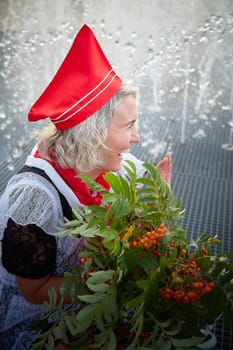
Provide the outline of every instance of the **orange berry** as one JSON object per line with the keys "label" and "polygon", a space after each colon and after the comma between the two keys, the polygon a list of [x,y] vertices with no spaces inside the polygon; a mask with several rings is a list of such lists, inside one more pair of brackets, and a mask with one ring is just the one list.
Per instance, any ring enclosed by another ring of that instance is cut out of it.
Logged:
{"label": "orange berry", "polygon": [[87,262],[88,258],[89,257],[82,257],[81,259],[80,257],[80,261],[83,265],[84,264]]}
{"label": "orange berry", "polygon": [[203,255],[207,255],[208,251],[205,247],[202,247],[201,252],[202,250]]}
{"label": "orange berry", "polygon": [[92,264],[89,268],[89,271],[92,272],[96,269],[95,268]]}
{"label": "orange berry", "polygon": [[205,286],[202,290],[202,294],[206,294],[210,292],[211,292],[212,288],[208,286]]}
{"label": "orange berry", "polygon": [[208,282],[207,285],[208,286],[211,288],[214,288],[215,284],[214,282]]}
{"label": "orange berry", "polygon": [[161,228],[165,230],[166,230],[166,228],[165,224],[161,223],[160,225],[160,229]]}

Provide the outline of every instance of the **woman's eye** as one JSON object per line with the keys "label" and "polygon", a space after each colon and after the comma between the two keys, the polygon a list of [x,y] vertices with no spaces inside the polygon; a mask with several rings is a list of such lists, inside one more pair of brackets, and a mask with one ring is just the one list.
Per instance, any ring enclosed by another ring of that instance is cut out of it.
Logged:
{"label": "woman's eye", "polygon": [[134,124],[133,122],[129,124],[128,125],[128,129],[132,128]]}

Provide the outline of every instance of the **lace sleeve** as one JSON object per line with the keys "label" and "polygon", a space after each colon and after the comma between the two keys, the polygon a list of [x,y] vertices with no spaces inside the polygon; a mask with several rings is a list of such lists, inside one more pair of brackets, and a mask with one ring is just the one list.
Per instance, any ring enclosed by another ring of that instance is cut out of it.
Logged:
{"label": "lace sleeve", "polygon": [[52,272],[55,266],[56,256],[56,242],[55,237],[47,234],[39,227],[34,224],[29,224],[24,226],[17,224],[11,219],[9,219],[4,234],[2,242],[2,262],[7,271],[20,277],[34,279],[41,278]]}
{"label": "lace sleeve", "polygon": [[61,224],[64,220],[60,197],[55,187],[44,178],[39,175],[32,173],[21,173],[13,176],[2,194],[0,202],[0,239],[2,239],[3,232],[7,225],[8,219],[11,218],[16,223],[23,226],[34,224],[47,233],[56,233],[59,229]]}

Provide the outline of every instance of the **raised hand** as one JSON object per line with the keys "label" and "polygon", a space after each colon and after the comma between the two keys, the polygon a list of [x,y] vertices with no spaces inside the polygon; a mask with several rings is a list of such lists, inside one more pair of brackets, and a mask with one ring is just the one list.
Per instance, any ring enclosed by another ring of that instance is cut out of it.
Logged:
{"label": "raised hand", "polygon": [[171,185],[171,181],[172,165],[172,161],[171,152],[167,152],[164,158],[157,164],[157,168],[159,172],[161,177],[165,183],[169,186],[170,189]]}

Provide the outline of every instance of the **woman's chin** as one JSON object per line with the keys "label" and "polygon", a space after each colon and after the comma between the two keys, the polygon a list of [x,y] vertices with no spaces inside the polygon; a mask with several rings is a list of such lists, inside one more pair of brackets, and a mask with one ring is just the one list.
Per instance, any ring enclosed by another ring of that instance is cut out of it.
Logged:
{"label": "woman's chin", "polygon": [[123,158],[122,154],[117,154],[119,155],[111,155],[111,157],[107,157],[109,158],[105,160],[105,164],[103,166],[103,170],[106,172],[116,172],[120,170],[121,168]]}

